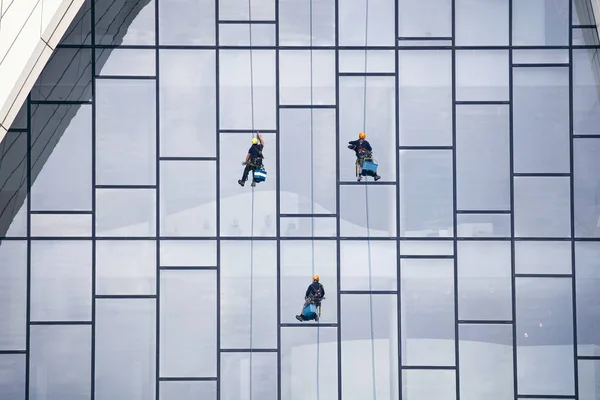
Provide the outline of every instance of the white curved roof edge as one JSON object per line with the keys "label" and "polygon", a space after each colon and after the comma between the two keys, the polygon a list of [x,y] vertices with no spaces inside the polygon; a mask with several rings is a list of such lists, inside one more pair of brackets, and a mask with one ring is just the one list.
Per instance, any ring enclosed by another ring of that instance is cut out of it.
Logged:
{"label": "white curved roof edge", "polygon": [[10,2],[5,2],[0,21],[0,142],[3,139],[36,81],[62,37],[83,4],[85,0],[14,0]]}

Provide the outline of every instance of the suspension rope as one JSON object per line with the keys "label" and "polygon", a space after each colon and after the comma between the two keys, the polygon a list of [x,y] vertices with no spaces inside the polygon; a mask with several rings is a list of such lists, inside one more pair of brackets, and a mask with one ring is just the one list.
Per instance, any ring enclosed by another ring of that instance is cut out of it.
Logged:
{"label": "suspension rope", "polygon": [[[254,213],[255,195],[254,186],[251,186],[252,190],[251,199],[251,228],[250,251],[250,256],[251,260],[250,267],[250,330],[249,334],[250,338],[249,349],[249,399],[252,400],[253,394],[253,384],[252,386],[253,379],[252,375],[253,369],[253,287],[254,279],[253,275],[254,269],[254,242],[253,238],[254,234]],[[249,21],[248,25],[250,50],[249,49],[250,71],[251,123],[251,130],[252,138],[255,138],[255,125],[254,102],[253,56],[252,37],[252,11],[251,0],[248,0],[248,5]],[[253,171],[249,171],[252,173],[252,182],[254,182]]]}

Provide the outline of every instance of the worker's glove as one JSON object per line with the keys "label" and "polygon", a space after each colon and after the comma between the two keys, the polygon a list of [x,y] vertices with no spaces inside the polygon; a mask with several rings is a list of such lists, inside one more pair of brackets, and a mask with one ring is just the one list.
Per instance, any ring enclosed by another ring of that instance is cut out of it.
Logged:
{"label": "worker's glove", "polygon": [[349,145],[347,146],[349,149],[353,149],[354,147],[354,145]]}

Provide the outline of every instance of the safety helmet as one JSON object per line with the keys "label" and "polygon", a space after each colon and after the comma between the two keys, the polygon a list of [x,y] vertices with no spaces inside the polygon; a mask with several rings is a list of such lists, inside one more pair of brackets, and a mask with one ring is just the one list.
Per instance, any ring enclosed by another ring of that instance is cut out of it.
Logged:
{"label": "safety helmet", "polygon": [[366,134],[364,132],[360,132],[359,134],[359,138],[361,139],[365,139],[366,138]]}
{"label": "safety helmet", "polygon": [[316,282],[320,281],[319,280],[319,276],[318,275],[314,275],[313,277],[313,281]]}
{"label": "safety helmet", "polygon": [[252,140],[252,144],[258,144],[258,138],[253,137]]}

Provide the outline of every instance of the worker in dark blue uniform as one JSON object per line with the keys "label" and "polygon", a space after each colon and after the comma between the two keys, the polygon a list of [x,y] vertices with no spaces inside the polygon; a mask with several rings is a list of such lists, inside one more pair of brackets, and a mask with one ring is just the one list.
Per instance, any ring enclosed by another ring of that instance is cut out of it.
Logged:
{"label": "worker in dark blue uniform", "polygon": [[325,295],[325,290],[323,286],[319,281],[319,275],[313,275],[313,281],[308,287],[305,294],[305,302],[303,306],[302,311],[300,315],[296,315],[296,320],[303,321],[304,308],[313,300],[318,309],[317,321],[321,314],[321,301]]}
{"label": "worker in dark blue uniform", "polygon": [[[264,141],[261,135],[258,133],[256,138],[252,137],[252,144],[248,151],[246,158],[242,165],[245,165],[242,178],[237,183],[243,187],[248,178],[249,172],[262,167],[262,161],[264,157],[262,152],[264,147]],[[251,186],[255,186],[256,182],[253,180]]]}
{"label": "worker in dark blue uniform", "polygon": [[[366,134],[360,131],[358,140],[350,141],[348,147],[349,149],[354,150],[356,155],[357,161],[356,160],[357,170],[357,177],[360,182],[362,173],[362,168],[365,161],[373,161],[372,148],[370,144],[366,139]],[[373,177],[375,181],[379,180],[381,177],[375,172],[368,171],[367,174]]]}

